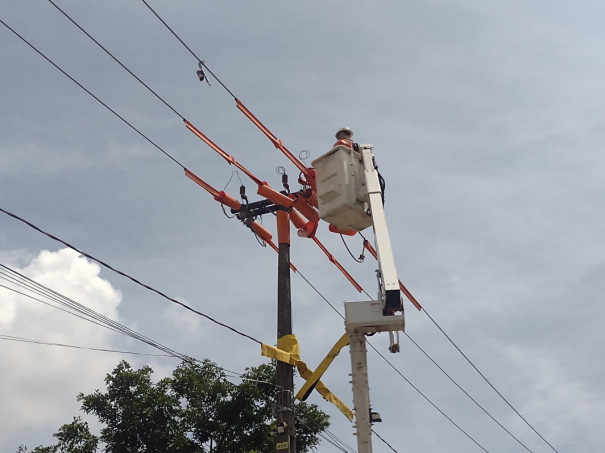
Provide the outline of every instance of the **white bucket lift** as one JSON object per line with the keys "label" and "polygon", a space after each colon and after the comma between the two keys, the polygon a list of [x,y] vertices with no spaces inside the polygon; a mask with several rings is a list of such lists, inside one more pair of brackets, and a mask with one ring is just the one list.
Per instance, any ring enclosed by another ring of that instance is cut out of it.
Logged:
{"label": "white bucket lift", "polygon": [[398,332],[405,329],[400,289],[384,212],[381,187],[374,163],[371,145],[359,145],[357,152],[340,140],[330,151],[312,162],[315,169],[319,210],[321,218],[339,228],[360,231],[372,225],[374,230],[376,248],[378,256],[378,301],[351,302],[345,303],[345,327],[349,337],[352,372],[353,400],[354,404],[356,433],[359,453],[372,453],[371,426],[373,422],[381,421],[380,416],[371,410],[370,404],[367,365],[366,334],[388,331],[391,338],[391,352],[399,352]]}
{"label": "white bucket lift", "polygon": [[321,218],[339,228],[360,231],[373,224],[379,268],[379,298],[383,304],[383,313],[389,315],[402,310],[401,294],[383,207],[382,193],[377,170],[375,169],[371,144],[359,145],[359,152],[342,145],[337,146],[311,163],[315,169],[319,212]]}
{"label": "white bucket lift", "polygon": [[372,217],[369,213],[368,193],[363,166],[360,162],[361,154],[343,145],[336,147],[312,162],[317,174],[316,179],[320,216],[324,220],[342,229],[353,229],[359,232],[372,225]]}

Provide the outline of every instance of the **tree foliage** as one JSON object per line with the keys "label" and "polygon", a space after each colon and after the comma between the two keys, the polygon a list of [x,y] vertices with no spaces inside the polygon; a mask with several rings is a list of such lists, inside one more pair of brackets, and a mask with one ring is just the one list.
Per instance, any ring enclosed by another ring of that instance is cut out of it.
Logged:
{"label": "tree foliage", "polygon": [[[183,362],[175,369],[170,377],[154,382],[152,368],[145,366],[136,370],[123,360],[105,379],[106,391],[98,390],[88,395],[79,394],[77,398],[84,412],[97,418],[102,426],[99,435],[92,434],[87,423],[77,416],[70,424],[63,425],[54,436],[58,443],[48,446],[39,446],[31,450],[21,445],[17,453],[133,453],[137,452],[154,453],[166,452],[183,453],[245,453],[275,451],[275,364],[265,364],[247,370],[241,382],[237,385],[228,381],[224,371],[209,360],[197,363]],[[319,443],[319,434],[329,427],[328,416],[313,405],[298,402],[293,409],[297,418],[296,435],[297,452],[311,452]]]}

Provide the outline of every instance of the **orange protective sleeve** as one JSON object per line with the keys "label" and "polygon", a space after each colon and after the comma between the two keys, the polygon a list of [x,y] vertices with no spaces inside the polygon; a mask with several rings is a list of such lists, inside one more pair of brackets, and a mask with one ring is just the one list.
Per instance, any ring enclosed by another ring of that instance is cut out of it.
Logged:
{"label": "orange protective sleeve", "polygon": [[298,229],[303,228],[307,221],[299,212],[291,208],[290,213],[290,218],[294,226]]}
{"label": "orange protective sleeve", "polygon": [[330,223],[329,227],[329,231],[333,232],[334,233],[341,234],[349,236],[353,236],[357,234],[357,230],[349,229],[342,229]]}
{"label": "orange protective sleeve", "polygon": [[186,127],[203,141],[222,157],[230,164],[234,166],[243,172],[254,181],[258,185],[264,183],[246,168],[238,162],[237,162],[235,158],[224,151],[210,139],[206,136],[200,131],[191,123],[185,119],[184,120]]}
{"label": "orange protective sleeve", "polygon": [[218,201],[223,204],[233,209],[238,210],[241,208],[241,203],[233,197],[222,191],[217,194],[219,195],[214,197],[216,201]]}
{"label": "orange protective sleeve", "polygon": [[214,188],[196,175],[194,173],[187,169],[185,169],[185,175],[200,186],[210,193],[214,197],[218,196],[219,192],[219,191]]}
{"label": "orange protective sleeve", "polygon": [[310,221],[316,223],[320,221],[319,213],[303,198],[300,197],[295,199],[292,205],[295,208]]}
{"label": "orange protective sleeve", "polygon": [[259,185],[257,193],[262,196],[268,199],[274,203],[281,206],[288,208],[293,204],[294,200],[282,194],[271,187],[267,183]]}
{"label": "orange protective sleeve", "polygon": [[272,234],[265,228],[256,222],[252,222],[249,227],[262,239],[267,242],[271,241],[272,237]]}
{"label": "orange protective sleeve", "polygon": [[247,108],[243,103],[236,98],[236,104],[238,109],[260,129],[269,139],[273,143],[275,147],[281,150],[286,156],[304,175],[308,175],[308,170],[306,166],[292,154],[274,134],[268,130],[268,128],[255,117]]}

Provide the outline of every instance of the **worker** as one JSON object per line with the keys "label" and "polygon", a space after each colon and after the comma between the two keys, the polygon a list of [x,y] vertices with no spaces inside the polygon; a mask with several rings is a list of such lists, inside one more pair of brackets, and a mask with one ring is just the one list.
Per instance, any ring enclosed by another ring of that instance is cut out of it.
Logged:
{"label": "worker", "polygon": [[357,144],[353,142],[352,138],[353,136],[353,132],[350,128],[346,127],[341,127],[334,136],[337,138],[337,142],[332,147],[340,146],[344,146],[350,149],[357,151],[359,150]]}

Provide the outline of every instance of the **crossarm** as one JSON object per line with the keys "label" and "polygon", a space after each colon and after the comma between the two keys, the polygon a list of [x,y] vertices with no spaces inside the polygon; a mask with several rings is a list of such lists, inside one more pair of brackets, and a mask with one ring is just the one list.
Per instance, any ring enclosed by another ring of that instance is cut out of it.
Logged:
{"label": "crossarm", "polygon": [[[241,209],[241,203],[231,196],[223,191],[219,191],[189,170],[185,169],[186,176],[208,192],[217,201],[235,210]],[[273,249],[277,252],[279,251],[277,246],[272,242],[272,235],[265,227],[254,221],[246,224],[255,234],[269,245]],[[290,267],[293,272],[297,272],[296,267],[290,262]]]}

